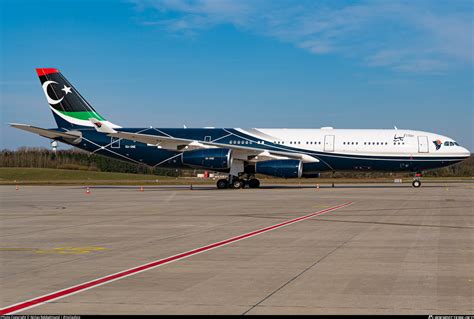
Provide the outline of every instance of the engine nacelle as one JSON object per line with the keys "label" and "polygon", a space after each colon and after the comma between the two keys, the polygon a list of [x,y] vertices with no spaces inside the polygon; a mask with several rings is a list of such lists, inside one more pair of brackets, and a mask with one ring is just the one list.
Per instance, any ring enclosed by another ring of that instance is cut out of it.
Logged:
{"label": "engine nacelle", "polygon": [[216,148],[211,149],[202,149],[186,151],[182,153],[182,164],[197,168],[210,169],[229,169],[232,162],[231,151],[230,149]]}
{"label": "engine nacelle", "polygon": [[255,172],[261,174],[278,177],[285,178],[301,178],[303,171],[303,166],[302,161],[298,160],[271,160],[269,161],[257,162],[255,166]]}

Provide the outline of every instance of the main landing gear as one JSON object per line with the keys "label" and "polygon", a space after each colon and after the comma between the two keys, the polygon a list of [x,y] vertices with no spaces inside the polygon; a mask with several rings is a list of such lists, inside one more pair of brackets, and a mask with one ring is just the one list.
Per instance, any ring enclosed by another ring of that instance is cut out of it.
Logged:
{"label": "main landing gear", "polygon": [[259,188],[260,184],[259,180],[252,176],[247,176],[247,178],[245,179],[231,175],[226,179],[219,179],[216,184],[218,189],[225,189],[230,188],[235,189],[244,188],[248,185],[248,188]]}
{"label": "main landing gear", "polygon": [[416,188],[422,187],[421,186],[421,180],[422,174],[421,172],[417,172],[415,175],[414,179],[412,183],[412,186]]}

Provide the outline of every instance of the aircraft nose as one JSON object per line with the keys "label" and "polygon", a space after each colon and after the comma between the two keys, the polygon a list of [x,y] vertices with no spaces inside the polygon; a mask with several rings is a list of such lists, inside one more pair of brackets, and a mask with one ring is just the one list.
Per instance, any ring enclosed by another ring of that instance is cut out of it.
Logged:
{"label": "aircraft nose", "polygon": [[471,152],[467,149],[463,147],[460,147],[460,152],[463,156],[468,157],[472,156],[471,155]]}

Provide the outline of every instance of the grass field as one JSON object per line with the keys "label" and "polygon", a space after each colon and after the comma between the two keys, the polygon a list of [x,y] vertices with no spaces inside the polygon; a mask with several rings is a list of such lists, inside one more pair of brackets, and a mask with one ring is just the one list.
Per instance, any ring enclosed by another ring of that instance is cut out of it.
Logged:
{"label": "grass field", "polygon": [[[139,185],[190,184],[215,184],[215,179],[191,178],[177,178],[173,177],[150,175],[92,171],[57,169],[20,168],[0,168],[0,184],[6,185],[10,184],[51,185],[96,185],[100,184],[121,185]],[[264,183],[271,183],[316,184],[331,183],[334,181],[338,183],[362,183],[385,182],[394,182],[393,178],[343,178],[331,179],[323,178],[301,179],[285,179],[269,178],[260,180]],[[454,178],[429,178],[427,177],[422,179],[426,182],[433,181],[474,181],[474,177]],[[404,178],[403,182],[411,182],[412,178]]]}
{"label": "grass field", "polygon": [[55,169],[23,168],[0,168],[0,184],[10,184],[14,183],[25,184],[100,184],[108,183],[113,184],[124,184],[151,183],[155,183],[166,180],[172,181],[177,179],[170,177],[149,175],[120,173],[77,170]]}

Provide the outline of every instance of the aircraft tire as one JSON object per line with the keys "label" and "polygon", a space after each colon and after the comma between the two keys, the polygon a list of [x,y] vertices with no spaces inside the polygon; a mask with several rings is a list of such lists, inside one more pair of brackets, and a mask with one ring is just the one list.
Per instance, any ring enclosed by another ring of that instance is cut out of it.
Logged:
{"label": "aircraft tire", "polygon": [[421,186],[421,181],[417,180],[414,180],[412,183],[412,185],[413,187],[418,188]]}
{"label": "aircraft tire", "polygon": [[241,179],[235,178],[232,182],[232,188],[236,189],[243,188],[245,184],[243,180]]}
{"label": "aircraft tire", "polygon": [[227,189],[229,186],[229,184],[227,180],[225,179],[219,179],[216,184],[218,189]]}
{"label": "aircraft tire", "polygon": [[259,188],[260,186],[260,181],[258,179],[254,179],[254,178],[248,181],[249,188]]}

